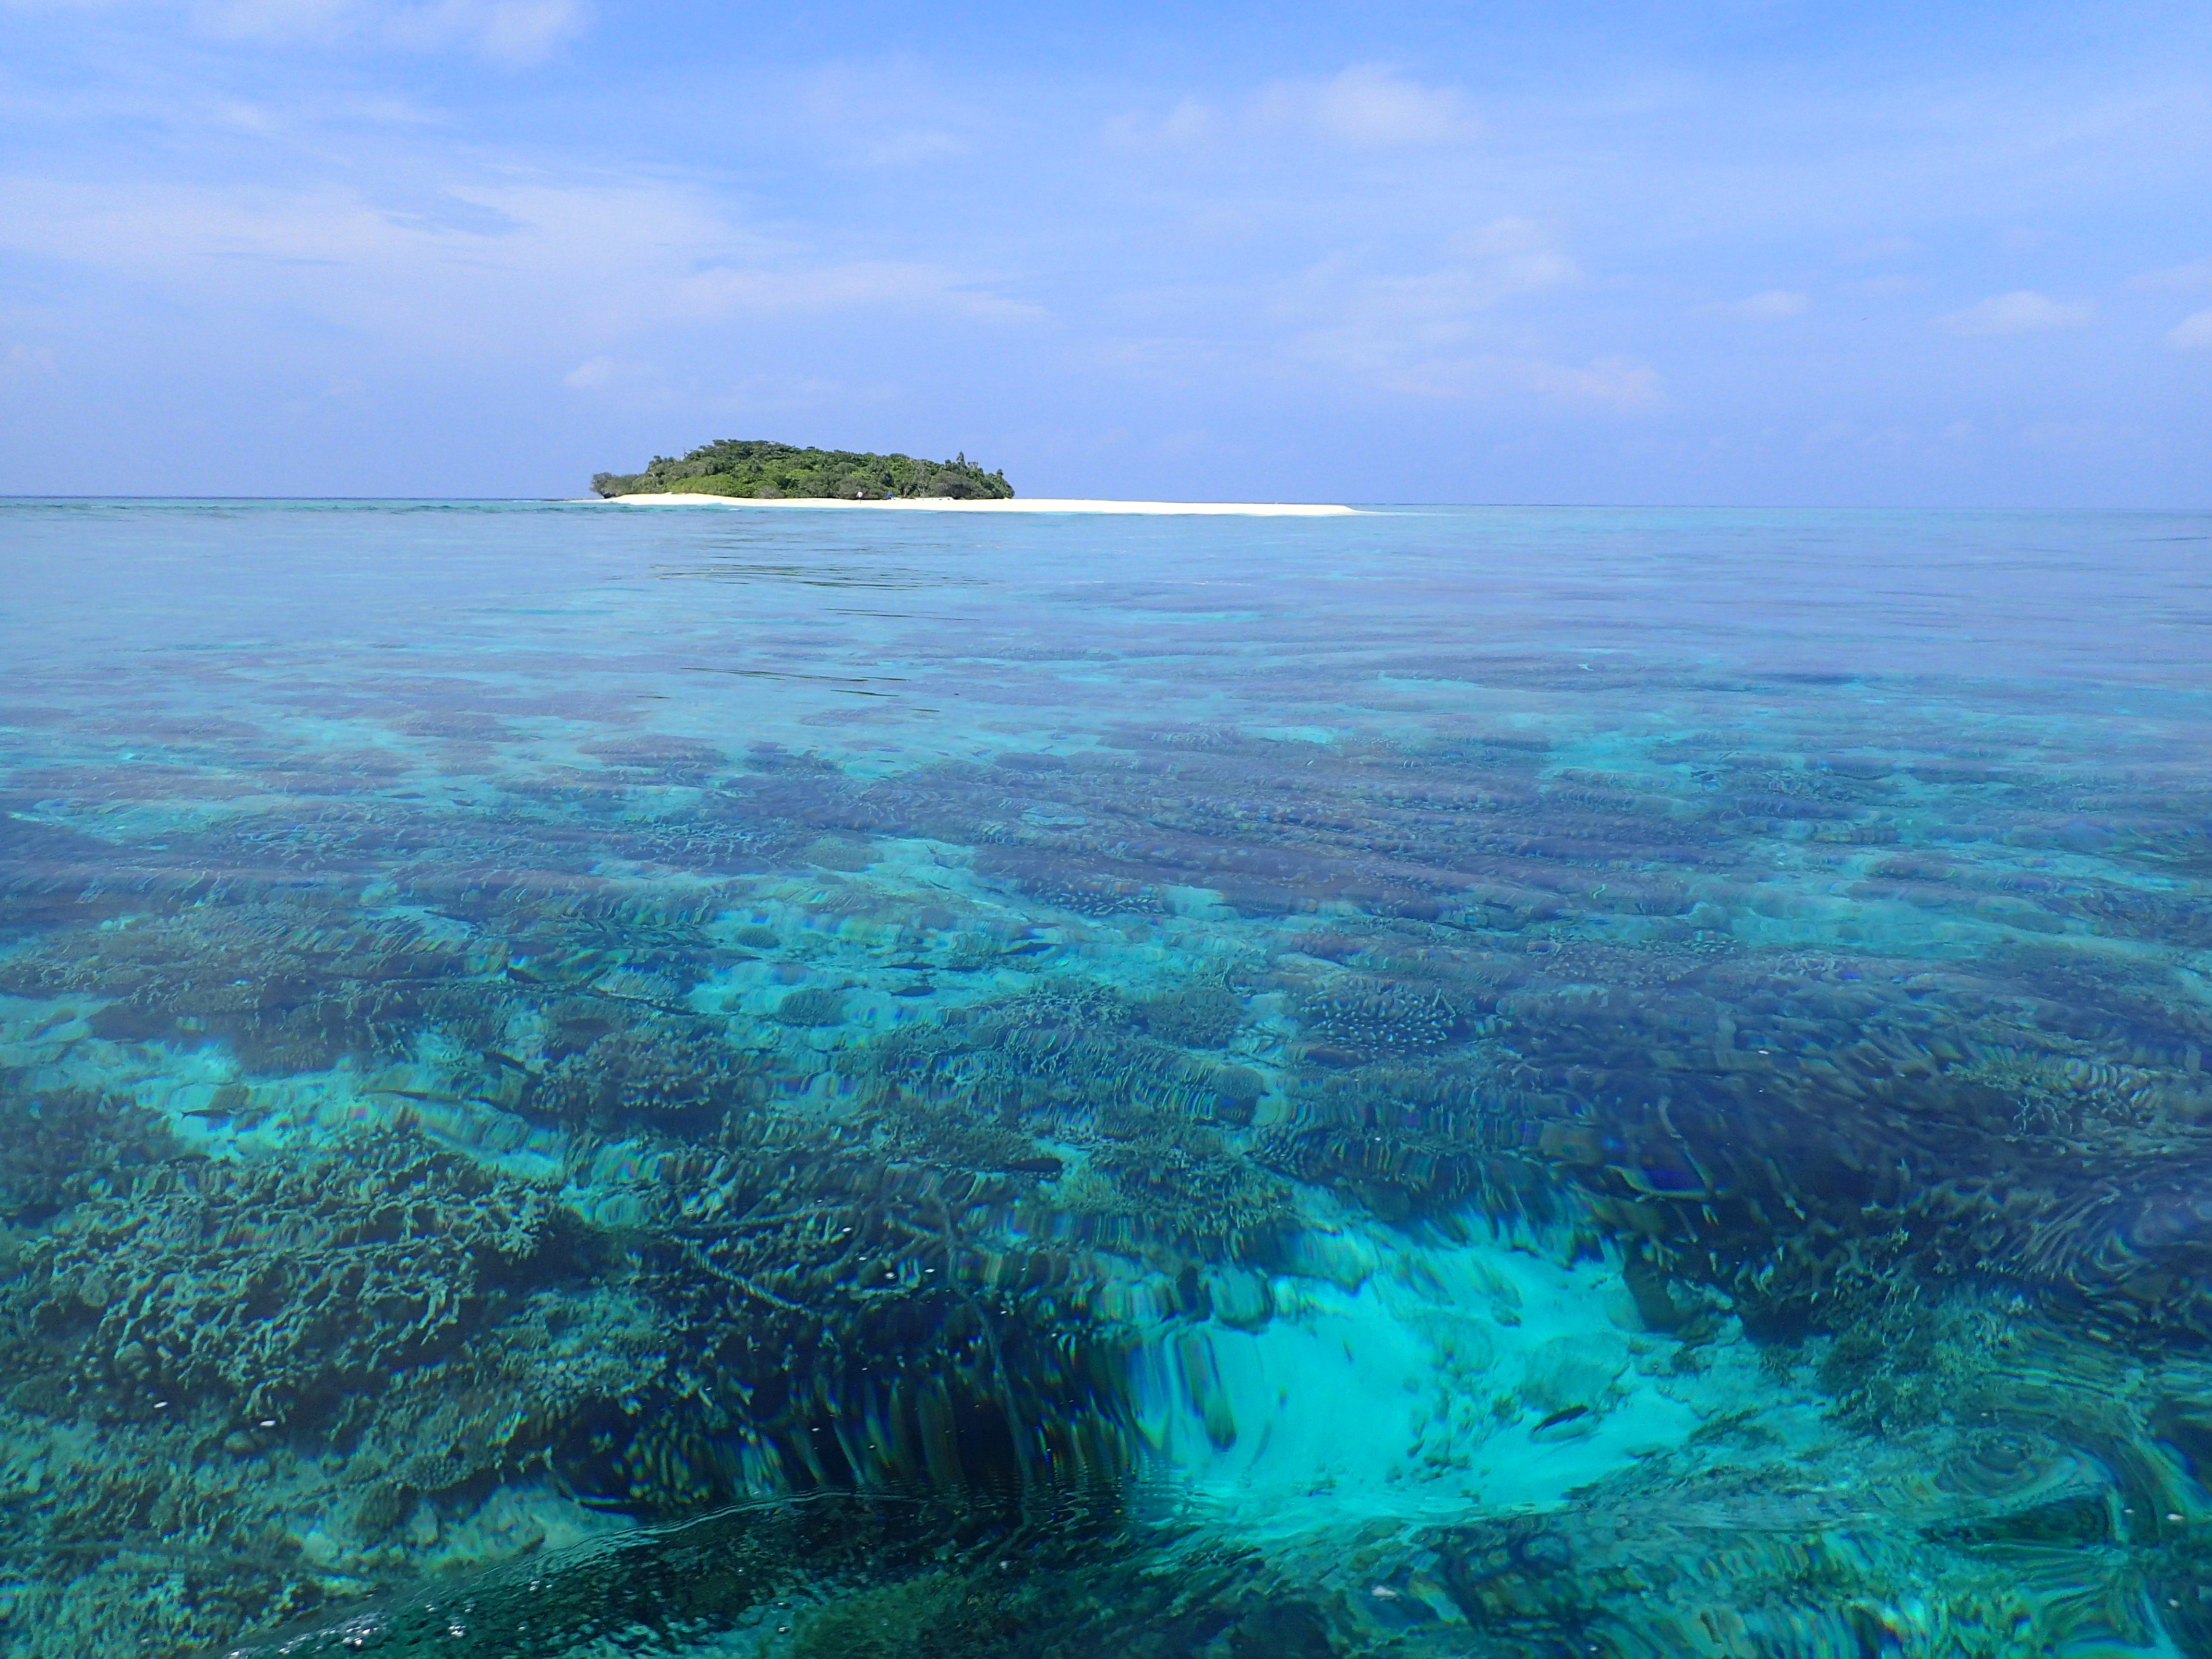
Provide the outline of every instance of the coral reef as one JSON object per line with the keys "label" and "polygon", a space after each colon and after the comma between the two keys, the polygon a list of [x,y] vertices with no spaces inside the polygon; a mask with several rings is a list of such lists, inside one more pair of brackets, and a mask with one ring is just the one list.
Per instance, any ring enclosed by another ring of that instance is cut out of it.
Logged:
{"label": "coral reef", "polygon": [[16,1079],[0,1076],[0,1227],[34,1230],[85,1198],[126,1199],[141,1180],[185,1151],[162,1117],[128,1099],[77,1088],[33,1091]]}
{"label": "coral reef", "polygon": [[1480,1054],[1453,1058],[1395,1058],[1342,1069],[1317,1069],[1297,1079],[1286,1122],[1262,1133],[1255,1153],[1267,1166],[1299,1180],[1348,1192],[1373,1211],[1395,1219],[1448,1215],[1469,1204],[1494,1224],[1528,1219],[1549,1224],[1568,1212],[1563,1181],[1539,1146],[1528,1145],[1526,1121],[1497,1109],[1501,1071],[1497,1057]]}
{"label": "coral reef", "polygon": [[1164,1042],[1187,1048],[1214,1049],[1227,1046],[1243,1019],[1243,1002],[1224,985],[1197,984],[1144,1000],[1136,1016],[1146,1033]]}
{"label": "coral reef", "polygon": [[[1000,1123],[1086,1151],[1086,1158],[1038,1209],[1042,1222],[1057,1214],[1095,1243],[1139,1253],[1152,1241],[1216,1258],[1264,1248],[1292,1218],[1287,1188],[1243,1142],[1262,1081],[1254,1073],[1215,1066],[1160,1040],[1153,1017],[1158,1000],[1172,1000],[1170,1021],[1189,1021],[1187,991],[1137,1005],[1095,981],[1055,977],[1015,998],[981,1004],[936,1024],[896,1030],[848,1056],[842,1067],[877,1099],[965,1104],[994,1114]],[[1228,1033],[1243,1005],[1227,991],[1195,999],[1201,1036]]]}
{"label": "coral reef", "polygon": [[1091,1493],[1062,1490],[1050,1527],[1018,1510],[959,1498],[823,1492],[742,1506],[679,1527],[647,1530],[389,1599],[368,1616],[313,1620],[235,1650],[236,1659],[332,1659],[364,1650],[385,1659],[416,1659],[453,1651],[456,1607],[471,1647],[493,1659],[561,1654],[729,1654],[787,1659],[954,1654],[990,1659],[1115,1650],[1139,1659],[1176,1659],[1225,1641],[1234,1659],[1326,1659],[1330,1645],[1312,1640],[1316,1613],[1249,1553],[1202,1546]]}
{"label": "coral reef", "polygon": [[37,1432],[34,1419],[0,1412],[0,1443],[8,1449],[12,1479],[0,1540],[9,1577],[5,1631],[10,1653],[28,1659],[60,1659],[110,1650],[191,1655],[214,1647],[236,1632],[312,1613],[327,1604],[331,1592],[301,1555],[267,1467],[258,1461],[206,1455],[203,1437],[188,1423],[104,1425],[95,1443],[65,1432]]}
{"label": "coral reef", "polygon": [[563,1478],[597,1500],[652,1517],[685,1514],[732,1501],[769,1480],[793,1489],[925,1481],[954,1489],[1024,1489],[1047,1472],[1113,1474],[1130,1464],[1113,1333],[1092,1327],[1069,1262],[1054,1253],[1000,1238],[990,1225],[1037,1184],[1037,1169],[992,1174],[947,1164],[922,1118],[888,1112],[872,1121],[824,1128],[757,1117],[731,1127],[714,1144],[663,1164],[659,1224],[636,1242],[633,1285],[657,1308],[668,1361],[640,1409],[605,1414],[559,1451]]}
{"label": "coral reef", "polygon": [[311,909],[262,903],[72,930],[69,950],[23,956],[0,966],[0,991],[34,997],[88,993],[107,1000],[92,1020],[95,1035],[119,1041],[224,1042],[249,1071],[286,1072],[325,1067],[347,1054],[365,1056],[405,1052],[425,1021],[459,1011],[440,996],[465,969],[463,953],[410,921],[384,920],[366,924]]}
{"label": "coral reef", "polygon": [[40,1360],[18,1353],[16,1369],[52,1365],[93,1411],[134,1419],[209,1405],[242,1424],[268,1419],[294,1428],[327,1422],[404,1370],[450,1351],[529,1288],[577,1272],[580,1231],[540,1189],[495,1177],[466,1160],[398,1134],[362,1134],[315,1158],[232,1164],[176,1160],[152,1169],[124,1196],[88,1199],[25,1252],[22,1279],[9,1297],[22,1328],[35,1334]]}
{"label": "coral reef", "polygon": [[[724,1036],[700,1024],[653,1018],[590,1035],[606,1023],[586,1001],[571,999],[556,1018],[555,1030],[569,1042],[589,1036],[584,1047],[566,1053],[529,1079],[520,1104],[525,1111],[612,1129],[632,1124],[671,1133],[709,1127],[731,1113],[757,1105],[763,1093],[757,1060],[733,1050]],[[631,1012],[615,1005],[617,1018]]]}
{"label": "coral reef", "polygon": [[779,1000],[773,1015],[777,1021],[788,1025],[811,1027],[834,1025],[842,1022],[846,999],[835,988],[810,987],[789,993]]}
{"label": "coral reef", "polygon": [[[978,578],[943,636],[902,611],[827,611],[781,556],[741,565],[752,630],[740,641],[655,624],[613,646],[584,624],[331,659],[180,651],[100,680],[39,671],[0,719],[0,1650],[38,1659],[111,1649],[178,1653],[373,1604],[390,1652],[452,1651],[451,1613],[396,1587],[454,1573],[485,1653],[543,1653],[541,1619],[579,1651],[1290,1656],[2212,1653],[2202,1584],[2212,1466],[2210,787],[2195,707],[2090,688],[1475,647],[1389,617],[1294,617],[1273,580],[1087,579],[1044,631]],[[1389,1417],[1384,1467],[1270,1487],[1303,1389],[1324,1430]],[[1161,1496],[1206,1470],[1217,1537]],[[939,574],[867,567],[925,610]],[[1249,638],[1221,650],[1227,602],[1250,607]],[[668,584],[732,574],[726,547]]]}
{"label": "coral reef", "polygon": [[1384,981],[1352,980],[1316,988],[1300,1005],[1304,1025],[1324,1042],[1361,1054],[1401,1053],[1437,1048],[1450,1042],[1460,1030],[1461,1019],[1444,996],[1425,988]]}
{"label": "coral reef", "polygon": [[1279,1236],[1296,1224],[1290,1189],[1273,1171],[1232,1148],[1220,1134],[1176,1113],[1126,1109],[1108,1114],[1089,1160],[1054,1194],[1055,1208],[1088,1223],[1081,1231],[1093,1241],[1133,1252],[1155,1241],[1170,1243],[1210,1260],[1266,1255]]}

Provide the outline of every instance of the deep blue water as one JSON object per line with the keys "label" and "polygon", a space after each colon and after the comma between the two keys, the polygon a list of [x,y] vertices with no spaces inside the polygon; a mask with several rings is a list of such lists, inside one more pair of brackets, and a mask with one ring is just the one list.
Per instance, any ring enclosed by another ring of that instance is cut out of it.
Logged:
{"label": "deep blue water", "polygon": [[957,1656],[2212,1656],[2212,515],[1403,508],[1340,520],[1059,518],[568,504],[10,501],[0,518],[0,1654]]}

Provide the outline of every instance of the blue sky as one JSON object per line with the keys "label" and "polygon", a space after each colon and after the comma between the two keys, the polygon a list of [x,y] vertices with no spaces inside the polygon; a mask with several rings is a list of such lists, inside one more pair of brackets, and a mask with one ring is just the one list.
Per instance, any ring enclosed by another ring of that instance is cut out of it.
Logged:
{"label": "blue sky", "polygon": [[725,435],[971,456],[1003,466],[1024,493],[1414,501],[2212,507],[2212,7],[2176,4],[1266,5],[714,5],[544,0],[0,0],[0,493],[575,494],[590,474]]}

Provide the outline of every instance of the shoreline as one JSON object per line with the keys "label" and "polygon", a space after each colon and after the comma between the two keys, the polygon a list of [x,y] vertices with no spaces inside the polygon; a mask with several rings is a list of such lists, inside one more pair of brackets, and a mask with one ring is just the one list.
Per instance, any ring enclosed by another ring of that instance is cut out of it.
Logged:
{"label": "shoreline", "polygon": [[696,493],[668,492],[624,495],[604,499],[615,505],[688,506],[775,508],[888,509],[947,512],[1012,512],[1144,515],[1209,515],[1327,517],[1358,515],[1358,509],[1340,504],[1199,502],[1041,498],[985,499],[916,498],[860,501],[815,498],[759,499]]}

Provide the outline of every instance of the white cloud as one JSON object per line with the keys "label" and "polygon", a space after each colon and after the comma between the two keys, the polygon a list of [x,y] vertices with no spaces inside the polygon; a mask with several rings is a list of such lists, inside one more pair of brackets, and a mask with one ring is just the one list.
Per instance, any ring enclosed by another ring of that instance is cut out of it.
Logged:
{"label": "white cloud", "polygon": [[1853,282],[1845,285],[1846,291],[1859,295],[1871,297],[1886,297],[1921,291],[1930,285],[1925,277],[1905,274],[1891,274]]}
{"label": "white cloud", "polygon": [[1936,325],[1952,334],[1972,337],[2011,336],[2084,326],[2094,318],[2095,307],[2088,302],[2063,303],[2033,290],[2017,290],[1988,298],[1936,319]]}
{"label": "white cloud", "polygon": [[600,184],[495,182],[453,186],[401,212],[337,186],[290,191],[0,179],[0,246],[141,284],[204,307],[301,313],[406,350],[438,349],[471,357],[514,348],[534,352],[550,334],[595,343],[673,323],[756,315],[883,311],[1017,319],[1040,315],[1036,308],[1000,296],[951,268],[920,263],[828,260],[745,231],[696,191],[651,179]]}
{"label": "white cloud", "polygon": [[833,407],[878,406],[896,402],[899,390],[895,382],[854,382],[811,374],[749,375],[720,386],[674,384],[660,365],[603,354],[586,360],[560,378],[562,386],[620,408],[662,408],[678,402],[732,416],[781,413]]}
{"label": "white cloud", "polygon": [[830,148],[849,161],[873,168],[935,165],[975,153],[978,130],[988,125],[981,111],[949,97],[920,66],[902,58],[889,63],[837,64],[814,73],[793,100],[796,112]]}
{"label": "white cloud", "polygon": [[1893,459],[1935,453],[1931,447],[1948,442],[1954,446],[1972,434],[1969,423],[1955,422],[1934,437],[1917,428],[1892,424],[1869,426],[1850,419],[1832,419],[1805,435],[1801,447],[1805,453],[1838,453],[1860,456],[1878,456]]}
{"label": "white cloud", "polygon": [[1185,96],[1158,125],[1158,136],[1162,142],[1172,144],[1188,144],[1200,141],[1211,135],[1219,123],[1216,112],[1194,98]]}
{"label": "white cloud", "polygon": [[1232,125],[1218,110],[1194,97],[1184,96],[1166,115],[1157,117],[1139,112],[1121,112],[1107,118],[1103,133],[1109,147],[1127,150],[1183,149],[1200,146],[1228,131]]}
{"label": "white cloud", "polygon": [[1291,137],[1359,149],[1430,147],[1465,143],[1480,137],[1483,125],[1455,88],[1425,85],[1375,64],[1353,65],[1326,80],[1277,81],[1231,108],[1221,109],[1187,96],[1162,118],[1126,113],[1107,122],[1107,139],[1119,147],[1134,149],[1186,149],[1224,141]]}
{"label": "white cloud", "polygon": [[919,306],[977,316],[1030,319],[1044,317],[1043,308],[1008,299],[965,283],[957,273],[929,264],[862,261],[795,269],[728,268],[704,270],[683,281],[675,293],[678,308],[688,315],[718,316],[740,312],[758,313],[814,313],[866,307]]}
{"label": "white cloud", "polygon": [[1266,88],[1255,101],[1252,113],[1260,125],[1286,126],[1360,147],[1424,146],[1464,142],[1479,135],[1481,125],[1465,109],[1463,97],[1455,88],[1426,87],[1376,65],[1353,65],[1326,82],[1282,82]]}
{"label": "white cloud", "polygon": [[2178,349],[2212,349],[2212,309],[2205,309],[2189,315],[2166,336],[2168,344]]}
{"label": "white cloud", "polygon": [[473,42],[480,53],[493,63],[513,68],[525,67],[544,59],[562,43],[585,32],[592,16],[584,0],[496,0],[477,17],[469,18],[472,8],[458,8],[465,20],[456,33]]}
{"label": "white cloud", "polygon": [[466,50],[501,67],[522,68],[543,61],[559,46],[585,31],[592,19],[589,0],[155,0],[147,9],[180,11],[198,32],[222,40],[269,44],[343,46],[371,42],[411,51]]}
{"label": "white cloud", "polygon": [[1279,297],[1276,308],[1287,320],[1306,324],[1296,340],[1300,356],[1339,365],[1385,387],[1429,393],[1452,391],[1466,376],[1469,352],[1480,343],[1482,315],[1510,300],[1555,289],[1581,280],[1581,268],[1535,222],[1509,216],[1449,238],[1445,249],[1449,263],[1413,275],[1362,272],[1341,257],[1310,267]]}
{"label": "white cloud", "polygon": [[1810,307],[1810,296],[1803,292],[1778,289],[1762,291],[1735,303],[1729,309],[1744,317],[1764,320],[1781,319],[1802,314]]}
{"label": "white cloud", "polygon": [[2212,258],[2185,264],[2143,273],[2131,279],[2130,285],[2136,289],[2188,291],[2212,287]]}
{"label": "white cloud", "polygon": [[1523,369],[1532,387],[1553,400],[1571,404],[1602,405],[1621,412],[1638,412],[1658,408],[1664,401],[1662,380],[1650,366],[1625,357],[1614,356],[1598,358],[1584,368],[1571,368],[1546,363],[1528,363]]}
{"label": "white cloud", "polygon": [[1279,296],[1273,311],[1293,327],[1287,342],[1291,354],[1388,394],[1437,399],[1538,398],[1553,404],[1632,412],[1655,409],[1665,401],[1659,375],[1648,364],[1621,356],[1605,356],[1581,366],[1553,362],[1533,350],[1497,313],[1511,301],[1553,291],[1583,281],[1580,265],[1534,221],[1515,217],[1497,220],[1447,240],[1447,262],[1424,272],[1395,274],[1361,271],[1341,255],[1310,269]]}
{"label": "white cloud", "polygon": [[1583,275],[1577,263],[1558,246],[1551,234],[1537,222],[1525,217],[1506,216],[1474,229],[1456,234],[1447,243],[1448,251],[1462,261],[1480,262],[1474,267],[1484,272],[1492,301],[1514,295],[1534,293],[1579,282]]}
{"label": "white cloud", "polygon": [[562,377],[562,385],[574,391],[603,391],[616,386],[630,378],[633,373],[628,366],[611,356],[600,355],[583,362]]}
{"label": "white cloud", "polygon": [[274,41],[301,41],[335,39],[351,33],[362,18],[362,9],[350,0],[201,0],[187,7],[193,21],[205,32],[229,39]]}

